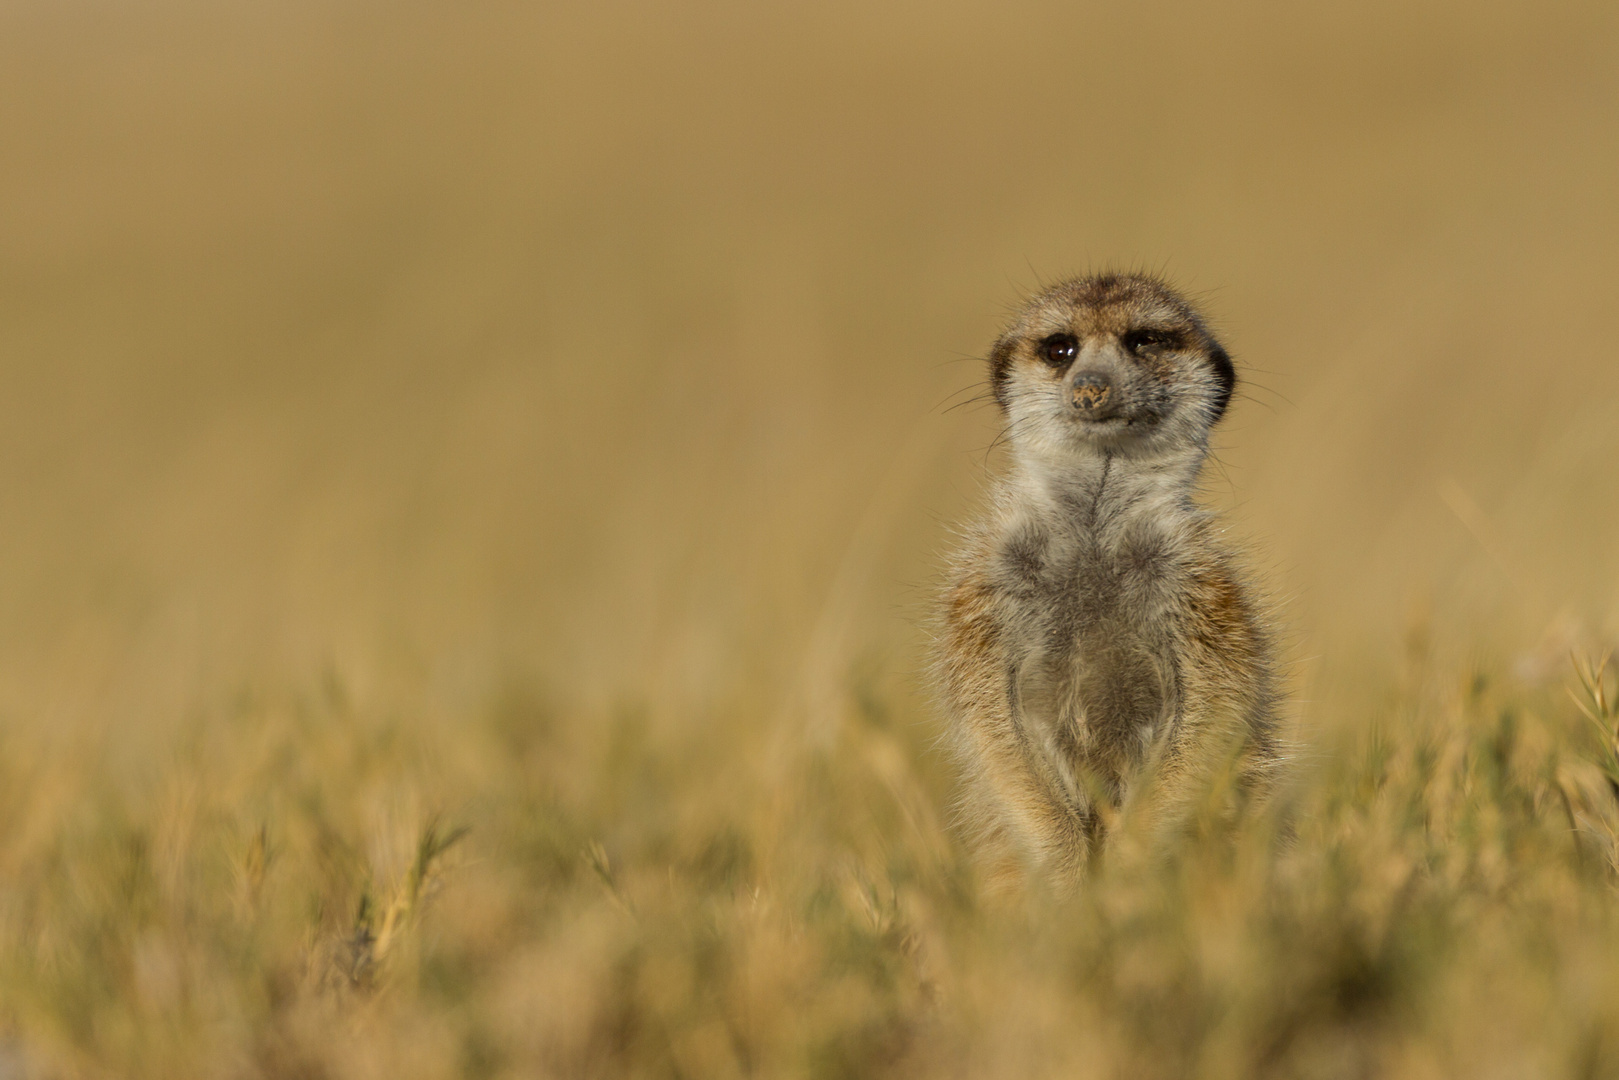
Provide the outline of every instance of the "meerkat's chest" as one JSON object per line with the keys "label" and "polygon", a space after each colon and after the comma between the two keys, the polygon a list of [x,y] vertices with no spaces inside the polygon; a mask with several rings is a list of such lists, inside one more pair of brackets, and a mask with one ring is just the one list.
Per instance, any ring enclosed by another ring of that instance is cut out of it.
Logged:
{"label": "meerkat's chest", "polygon": [[1073,636],[1094,626],[1120,632],[1152,635],[1153,627],[1167,619],[1185,592],[1185,559],[1165,531],[1148,526],[1103,533],[1080,530],[1016,529],[1004,536],[998,554],[1002,595],[1018,620],[1044,635]]}

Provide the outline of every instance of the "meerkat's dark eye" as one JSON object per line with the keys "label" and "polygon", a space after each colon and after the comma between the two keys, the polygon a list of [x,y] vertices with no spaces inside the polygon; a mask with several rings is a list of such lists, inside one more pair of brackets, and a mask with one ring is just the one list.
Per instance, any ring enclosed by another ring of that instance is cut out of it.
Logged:
{"label": "meerkat's dark eye", "polygon": [[1067,334],[1057,334],[1047,338],[1039,345],[1039,355],[1049,365],[1055,368],[1065,368],[1077,357],[1078,347],[1077,339]]}
{"label": "meerkat's dark eye", "polygon": [[1135,356],[1139,356],[1154,352],[1174,349],[1179,344],[1176,336],[1169,332],[1153,329],[1139,328],[1125,333],[1120,340],[1126,351]]}

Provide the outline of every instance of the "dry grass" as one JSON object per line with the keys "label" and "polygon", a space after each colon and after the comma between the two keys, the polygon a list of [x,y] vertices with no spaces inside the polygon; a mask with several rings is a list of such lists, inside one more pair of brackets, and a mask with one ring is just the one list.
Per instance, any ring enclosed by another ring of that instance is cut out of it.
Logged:
{"label": "dry grass", "polygon": [[[1614,674],[1600,665],[1619,639],[1619,378],[1609,334],[1619,270],[1619,10],[1607,5],[1217,5],[872,7],[448,4],[44,4],[0,10],[0,863],[0,1076],[1619,1076],[1619,813]],[[950,791],[918,662],[937,553],[996,462],[977,360],[1007,303],[1042,279],[1107,261],[1160,267],[1206,297],[1248,377],[1207,486],[1286,605],[1302,753],[1279,806],[1207,815],[1174,849],[1122,842],[1080,897],[988,905],[948,825]]]}

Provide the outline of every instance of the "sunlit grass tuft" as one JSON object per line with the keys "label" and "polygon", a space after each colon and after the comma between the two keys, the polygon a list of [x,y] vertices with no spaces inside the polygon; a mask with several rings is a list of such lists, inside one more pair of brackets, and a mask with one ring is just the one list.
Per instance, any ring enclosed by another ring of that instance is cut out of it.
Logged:
{"label": "sunlit grass tuft", "polygon": [[1578,692],[1571,689],[1570,694],[1581,711],[1595,728],[1598,741],[1597,757],[1616,799],[1619,799],[1619,700],[1610,691],[1607,678],[1610,656],[1605,655],[1598,661],[1575,659]]}

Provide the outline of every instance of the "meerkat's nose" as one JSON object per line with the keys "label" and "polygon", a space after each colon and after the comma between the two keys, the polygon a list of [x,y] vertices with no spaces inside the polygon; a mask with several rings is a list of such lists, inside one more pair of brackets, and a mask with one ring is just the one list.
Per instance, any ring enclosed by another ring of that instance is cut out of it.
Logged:
{"label": "meerkat's nose", "polygon": [[1086,419],[1103,419],[1112,414],[1116,402],[1111,379],[1106,373],[1099,371],[1088,371],[1075,374],[1070,381],[1070,405]]}

